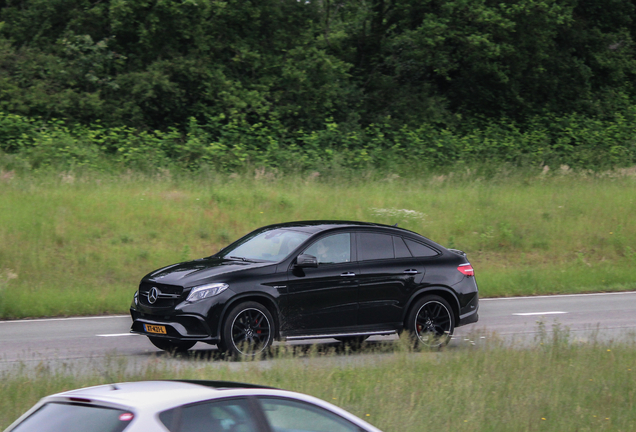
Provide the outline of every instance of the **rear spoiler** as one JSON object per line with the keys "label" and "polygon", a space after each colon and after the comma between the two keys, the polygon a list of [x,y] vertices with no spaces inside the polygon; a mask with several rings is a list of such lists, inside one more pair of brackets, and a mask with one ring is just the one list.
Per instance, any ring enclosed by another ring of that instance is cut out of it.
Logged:
{"label": "rear spoiler", "polygon": [[178,379],[173,380],[164,380],[167,381],[173,381],[194,384],[219,389],[231,389],[235,388],[256,389],[276,389],[278,388],[261,385],[244,383],[227,381],[198,380]]}
{"label": "rear spoiler", "polygon": [[466,257],[466,253],[463,251],[456,249],[447,249],[463,257]]}

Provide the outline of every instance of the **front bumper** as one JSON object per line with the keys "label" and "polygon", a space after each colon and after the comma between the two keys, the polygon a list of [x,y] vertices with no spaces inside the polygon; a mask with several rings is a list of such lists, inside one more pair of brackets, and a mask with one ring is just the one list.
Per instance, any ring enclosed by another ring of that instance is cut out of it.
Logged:
{"label": "front bumper", "polygon": [[[184,314],[169,316],[160,316],[143,313],[132,308],[131,307],[130,311],[133,322],[131,328],[131,333],[174,340],[189,341],[199,341],[214,344],[218,343],[220,339],[216,333],[212,331],[208,324],[201,316]],[[166,334],[151,333],[147,332],[144,324],[164,326],[166,329]]]}
{"label": "front bumper", "polygon": [[[216,345],[220,340],[219,325],[226,302],[235,294],[228,289],[220,295],[205,299],[194,303],[182,302],[170,307],[154,307],[144,304],[137,299],[133,300],[130,307],[130,313],[133,321],[131,329],[132,333],[140,334],[153,337],[169,339],[177,341],[200,341]],[[166,334],[151,333],[146,331],[144,324],[164,326],[166,330]]]}

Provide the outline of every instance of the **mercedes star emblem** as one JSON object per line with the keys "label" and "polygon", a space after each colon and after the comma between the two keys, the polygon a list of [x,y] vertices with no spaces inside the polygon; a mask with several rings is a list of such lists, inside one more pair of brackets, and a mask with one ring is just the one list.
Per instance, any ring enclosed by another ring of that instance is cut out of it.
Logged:
{"label": "mercedes star emblem", "polygon": [[154,304],[157,300],[160,293],[159,289],[155,287],[152,287],[148,294],[148,301],[150,304]]}

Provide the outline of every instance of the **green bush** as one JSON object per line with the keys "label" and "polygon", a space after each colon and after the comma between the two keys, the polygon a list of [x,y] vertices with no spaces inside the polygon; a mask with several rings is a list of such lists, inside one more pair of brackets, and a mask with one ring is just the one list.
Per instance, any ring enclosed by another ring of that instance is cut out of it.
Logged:
{"label": "green bush", "polygon": [[98,123],[87,126],[56,120],[33,119],[13,114],[0,113],[0,151],[12,155],[12,163],[19,162],[34,169],[86,167],[102,169],[119,168],[149,170],[166,167],[196,170],[204,168],[224,172],[237,172],[248,166],[300,171],[342,168],[349,170],[373,169],[382,172],[400,172],[452,168],[459,164],[468,166],[489,165],[570,167],[574,169],[601,170],[632,165],[636,162],[636,139],[633,135],[636,125],[636,106],[617,114],[613,118],[604,120],[571,114],[560,117],[549,115],[534,118],[522,126],[509,119],[485,122],[484,126],[466,125],[452,129],[425,124],[415,128],[393,126],[389,117],[384,123],[351,129],[328,118],[321,129],[310,131],[291,131],[275,120],[252,124],[223,116],[212,117],[204,124],[191,117],[183,132],[173,126],[163,131],[143,131],[128,127],[106,127]]}

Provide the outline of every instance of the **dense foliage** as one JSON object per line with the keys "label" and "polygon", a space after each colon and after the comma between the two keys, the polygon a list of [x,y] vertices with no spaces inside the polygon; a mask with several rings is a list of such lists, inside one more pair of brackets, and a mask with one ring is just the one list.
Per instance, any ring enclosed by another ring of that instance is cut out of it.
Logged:
{"label": "dense foliage", "polygon": [[197,170],[203,168],[223,172],[245,171],[255,168],[273,168],[288,172],[316,171],[323,172],[354,172],[366,170],[403,175],[414,175],[429,170],[455,170],[460,164],[467,168],[482,167],[512,166],[559,167],[564,165],[576,169],[603,170],[636,165],[636,108],[606,120],[588,118],[577,114],[537,117],[528,120],[523,128],[511,120],[492,121],[460,131],[424,124],[418,127],[396,127],[389,120],[353,131],[333,122],[326,123],[323,128],[311,131],[291,131],[277,122],[258,123],[251,125],[238,121],[227,122],[223,116],[213,118],[206,124],[201,125],[192,117],[182,131],[172,127],[166,130],[144,131],[124,126],[103,127],[100,123],[85,126],[78,124],[67,126],[64,121],[35,119],[11,114],[0,114],[0,152],[0,170],[71,169],[82,167],[100,170],[131,168],[147,172],[161,168]]}
{"label": "dense foliage", "polygon": [[[636,61],[634,48],[636,7],[634,1],[612,0],[345,0],[222,0],[0,0],[0,111],[4,112],[0,133],[0,149],[7,153],[23,152],[35,135],[66,129],[82,153],[147,151],[188,162],[199,157],[218,160],[218,153],[232,152],[238,161],[268,159],[284,147],[289,160],[302,153],[356,150],[358,163],[374,148],[399,148],[442,164],[474,149],[474,134],[493,139],[505,130],[506,143],[480,142],[482,160],[492,148],[520,147],[503,158],[517,161],[530,159],[544,163],[556,160],[573,165],[570,146],[590,145],[589,128],[604,136],[579,160],[612,154],[623,163],[633,160],[633,141],[624,134],[626,125],[633,125]],[[13,134],[26,123],[48,126],[32,128],[25,135]],[[623,132],[599,131],[600,124]],[[113,138],[125,136],[128,141],[113,144]],[[573,122],[584,128],[572,130]]]}

